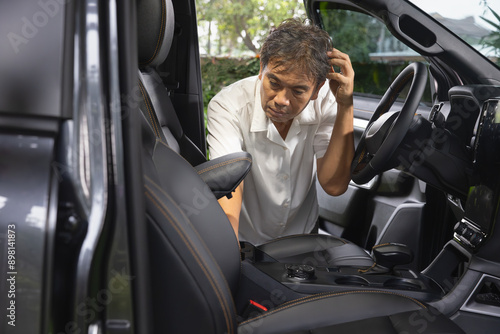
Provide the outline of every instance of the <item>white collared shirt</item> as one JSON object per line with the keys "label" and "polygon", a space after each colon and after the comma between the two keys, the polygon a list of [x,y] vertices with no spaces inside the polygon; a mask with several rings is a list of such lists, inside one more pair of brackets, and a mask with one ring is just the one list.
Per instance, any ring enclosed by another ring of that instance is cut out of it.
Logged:
{"label": "white collared shirt", "polygon": [[253,159],[252,169],[244,181],[243,201],[239,225],[239,239],[257,245],[275,238],[292,234],[309,233],[315,225],[318,215],[318,208],[315,184],[316,172],[316,159],[323,157],[328,146],[336,115],[337,106],[328,84],[323,85],[316,100],[310,101],[306,107],[293,121],[285,141],[280,135],[273,123],[267,118],[261,105],[260,89],[261,81],[256,76],[241,80],[223,89],[209,103],[207,114],[208,141],[210,157],[214,158],[234,152],[245,151],[251,154]]}

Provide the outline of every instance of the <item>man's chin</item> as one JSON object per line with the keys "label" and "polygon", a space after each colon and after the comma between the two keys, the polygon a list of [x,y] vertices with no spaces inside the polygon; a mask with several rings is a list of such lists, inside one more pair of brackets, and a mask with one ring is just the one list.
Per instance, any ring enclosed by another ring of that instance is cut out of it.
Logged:
{"label": "man's chin", "polygon": [[277,113],[270,111],[272,112],[267,112],[266,115],[268,118],[274,122],[288,122],[290,119],[288,114],[281,114]]}

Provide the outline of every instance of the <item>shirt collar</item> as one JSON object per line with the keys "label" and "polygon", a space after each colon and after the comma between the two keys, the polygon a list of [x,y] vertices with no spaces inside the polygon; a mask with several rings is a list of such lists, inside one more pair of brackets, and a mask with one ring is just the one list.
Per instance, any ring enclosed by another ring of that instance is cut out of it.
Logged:
{"label": "shirt collar", "polygon": [[254,106],[250,131],[253,132],[267,131],[268,127],[269,120],[266,116],[261,104],[261,96],[260,92],[261,86],[261,81],[257,76],[256,78],[254,98],[255,96]]}

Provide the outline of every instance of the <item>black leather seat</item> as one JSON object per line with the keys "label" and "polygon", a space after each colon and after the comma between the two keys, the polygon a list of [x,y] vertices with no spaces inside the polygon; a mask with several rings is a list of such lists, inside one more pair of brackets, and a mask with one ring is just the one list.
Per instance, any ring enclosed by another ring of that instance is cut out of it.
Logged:
{"label": "black leather seat", "polygon": [[144,1],[138,3],[138,46],[139,74],[140,107],[157,140],[164,142],[172,149],[181,155],[196,168],[200,176],[209,186],[216,197],[231,196],[231,194],[250,170],[251,164],[251,155],[245,152],[241,152],[229,155],[207,162],[205,156],[200,150],[185,134],[176,113],[168,92],[163,83],[162,79],[156,69],[158,65],[164,62],[169,52],[173,38],[175,21],[173,8],[171,1]]}
{"label": "black leather seat", "polygon": [[[235,153],[206,163],[204,156],[185,134],[181,126],[169,96],[156,69],[167,58],[173,38],[175,21],[173,8],[171,1],[138,1],[138,16],[139,78],[139,85],[142,97],[140,107],[156,138],[166,144],[195,166],[203,180],[210,186],[217,198],[221,197],[233,191],[249,170],[250,155],[244,152]],[[290,236],[273,240],[257,247],[278,261],[302,263],[307,261],[330,266],[340,265],[369,266],[373,265],[373,259],[360,247],[346,240],[332,236],[309,234]]]}
{"label": "black leather seat", "polygon": [[146,116],[157,138],[165,142],[175,151],[179,153],[194,166],[206,161],[205,156],[193,142],[185,135],[171,101],[169,94],[164,85],[161,77],[157,71],[157,66],[164,62],[170,50],[174,36],[175,24],[174,11],[171,1],[139,1],[137,5],[138,35],[139,86],[140,94],[139,98],[140,108]]}

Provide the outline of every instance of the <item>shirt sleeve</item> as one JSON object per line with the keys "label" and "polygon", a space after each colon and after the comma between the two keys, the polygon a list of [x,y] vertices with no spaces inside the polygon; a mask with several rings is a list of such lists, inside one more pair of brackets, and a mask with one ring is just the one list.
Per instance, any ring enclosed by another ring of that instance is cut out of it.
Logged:
{"label": "shirt sleeve", "polygon": [[220,93],[210,101],[207,110],[207,140],[210,159],[216,158],[231,153],[243,151],[243,141],[238,116],[231,106],[230,102],[225,101],[224,95]]}
{"label": "shirt sleeve", "polygon": [[327,148],[329,144],[337,113],[337,104],[334,96],[329,88],[328,82],[326,82],[321,89],[319,96],[314,102],[314,106],[318,115],[320,115],[320,118],[317,131],[314,140],[314,151],[317,159],[322,158],[326,152]]}

